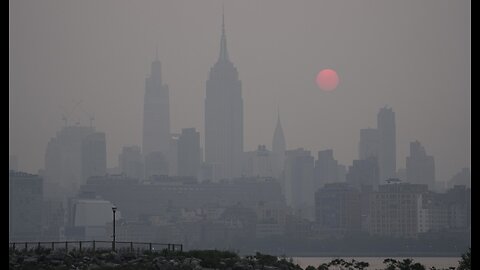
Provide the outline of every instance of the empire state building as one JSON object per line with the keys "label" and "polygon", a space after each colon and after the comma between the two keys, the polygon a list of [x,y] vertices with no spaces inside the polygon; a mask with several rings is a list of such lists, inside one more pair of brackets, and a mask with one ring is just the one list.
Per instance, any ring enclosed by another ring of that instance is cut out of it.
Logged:
{"label": "empire state building", "polygon": [[241,85],[236,68],[230,60],[227,49],[224,19],[222,14],[222,30],[220,44],[220,53],[217,61],[211,69],[206,84],[205,113],[205,159],[213,168],[213,180],[228,179],[235,177],[240,176],[241,172],[243,149],[243,103]]}

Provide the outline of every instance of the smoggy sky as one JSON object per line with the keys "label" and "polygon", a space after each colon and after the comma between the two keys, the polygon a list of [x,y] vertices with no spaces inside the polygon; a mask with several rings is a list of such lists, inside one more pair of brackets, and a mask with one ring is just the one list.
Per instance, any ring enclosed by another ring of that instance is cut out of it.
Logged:
{"label": "smoggy sky", "polygon": [[[419,140],[429,153],[435,157],[437,180],[447,180],[461,168],[470,165],[470,1],[426,0],[389,1],[251,0],[234,1],[225,0],[225,17],[228,51],[241,79],[244,103],[245,151],[254,150],[259,143],[271,146],[278,104],[288,149],[303,147],[311,150],[315,157],[318,150],[333,148],[336,160],[348,166],[357,157],[360,128],[375,127],[378,109],[386,105],[393,107],[396,116],[397,138],[397,167],[404,167],[410,141]],[[222,0],[85,1],[16,0],[9,3],[9,152],[18,156],[20,170],[35,173],[44,166],[44,156],[47,143],[63,125],[62,115],[72,109],[76,101],[83,101],[71,116],[71,123],[89,124],[87,111],[95,116],[94,126],[107,134],[108,167],[116,167],[122,146],[141,143],[144,83],[157,47],[164,80],[170,87],[171,125],[172,132],[179,132],[181,128],[194,127],[200,131],[203,146],[205,83],[210,69],[218,57],[220,40]],[[341,78],[338,88],[330,93],[319,90],[315,81],[318,71],[325,68],[335,69]]]}

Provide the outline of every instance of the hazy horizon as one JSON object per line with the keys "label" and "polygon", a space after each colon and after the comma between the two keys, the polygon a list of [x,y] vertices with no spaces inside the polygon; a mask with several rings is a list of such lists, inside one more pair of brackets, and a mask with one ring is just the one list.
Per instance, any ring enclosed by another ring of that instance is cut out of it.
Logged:
{"label": "hazy horizon", "polygon": [[[410,142],[418,140],[435,159],[436,181],[446,181],[463,167],[471,167],[470,8],[470,1],[355,1],[232,1],[224,0],[227,43],[230,58],[238,70],[244,103],[244,151],[252,151],[261,143],[270,149],[278,107],[288,149],[303,147],[316,158],[318,150],[333,149],[335,158],[342,164],[349,166],[357,158],[360,129],[376,126],[378,109],[386,105],[393,108],[396,117],[397,143],[397,168],[404,168]],[[189,1],[183,0],[159,1],[9,1],[9,18],[9,153],[18,156],[20,170],[35,173],[44,167],[44,158],[47,142],[63,127],[62,115],[74,107],[72,100],[82,101],[81,108],[95,116],[94,126],[107,136],[107,164],[109,168],[116,166],[123,146],[141,145],[143,103],[145,84],[157,46],[164,81],[170,88],[171,133],[179,133],[182,128],[195,127],[200,133],[202,147],[204,140],[204,115],[205,83],[210,69],[218,58],[220,43],[222,0]],[[322,92],[315,84],[315,75],[323,68],[334,68],[341,78],[338,88],[332,92]],[[89,125],[88,115],[78,107],[69,121]]]}

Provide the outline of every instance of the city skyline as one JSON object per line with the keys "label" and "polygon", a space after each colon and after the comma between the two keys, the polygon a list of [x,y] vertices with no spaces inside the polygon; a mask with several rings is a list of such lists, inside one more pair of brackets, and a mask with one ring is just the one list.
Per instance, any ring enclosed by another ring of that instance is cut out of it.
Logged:
{"label": "city skyline", "polygon": [[[306,46],[309,53],[290,56],[291,52],[276,43],[283,40],[276,28],[270,28],[274,33],[268,32],[279,48],[267,51],[270,42],[254,30],[250,33],[240,26],[247,23],[241,14],[251,14],[260,28],[272,27],[273,21],[258,23],[262,14],[268,14],[279,23],[280,15],[289,15],[284,8],[272,14],[263,3],[256,10],[236,3],[225,2],[226,21],[229,28],[229,50],[235,52],[230,54],[241,75],[244,105],[245,146],[242,151],[255,150],[261,143],[269,146],[276,122],[278,106],[282,116],[282,124],[289,147],[287,150],[302,147],[314,153],[320,150],[333,149],[335,157],[341,164],[350,165],[357,158],[360,130],[375,126],[375,117],[379,109],[387,104],[395,113],[397,129],[397,168],[405,168],[409,143],[418,140],[428,149],[428,153],[435,157],[437,180],[446,181],[464,167],[470,167],[469,66],[461,66],[462,61],[468,61],[468,50],[455,48],[455,42],[439,47],[439,50],[451,51],[451,68],[437,68],[436,72],[446,73],[445,78],[439,80],[447,85],[431,83],[421,79],[427,71],[419,68],[419,74],[408,71],[408,75],[416,79],[418,89],[400,80],[405,74],[382,74],[380,68],[368,66],[367,59],[357,55],[349,66],[345,61],[350,52],[341,49],[332,55],[326,52],[311,55],[312,47],[322,45],[322,38],[313,38],[315,28],[321,20],[307,10],[324,6],[335,10],[341,7],[341,4],[305,2],[292,10],[293,15],[309,15],[298,24],[293,24],[285,29],[285,34],[298,42],[291,44],[297,49]],[[144,85],[140,83],[149,72],[146,69],[153,58],[155,44],[158,43],[162,73],[171,90],[171,131],[178,132],[183,128],[195,127],[204,141],[203,105],[208,69],[218,54],[218,26],[221,12],[219,1],[209,1],[194,18],[204,22],[200,37],[184,28],[192,25],[170,18],[181,25],[178,35],[169,31],[169,38],[149,37],[136,40],[142,44],[137,46],[145,48],[135,53],[132,50],[127,61],[121,51],[129,51],[120,43],[119,48],[111,48],[116,54],[106,54],[109,58],[97,62],[101,66],[111,61],[117,64],[130,64],[131,59],[137,67],[128,72],[128,69],[116,69],[124,85],[106,79],[115,77],[108,69],[100,70],[108,76],[99,78],[84,69],[92,59],[84,60],[73,58],[53,61],[63,61],[68,66],[79,60],[80,68],[76,67],[65,74],[57,70],[59,74],[68,75],[72,81],[69,84],[75,90],[63,89],[68,79],[48,84],[49,76],[42,76],[42,72],[31,69],[24,61],[31,56],[32,63],[43,63],[41,56],[31,54],[35,48],[21,42],[35,26],[22,26],[18,20],[27,13],[24,6],[15,3],[10,11],[10,154],[17,155],[20,170],[36,173],[44,164],[43,159],[47,142],[64,125],[60,116],[75,106],[70,102],[71,99],[83,100],[83,110],[95,115],[94,127],[107,134],[107,163],[109,168],[115,166],[123,146],[141,145],[141,112]],[[323,93],[315,85],[315,73],[322,68],[333,67],[339,71],[340,86],[331,93]],[[436,58],[438,53],[428,54],[427,60],[413,60],[413,56],[407,56],[407,61],[398,59],[389,64],[376,61],[376,65],[394,68],[395,64],[405,68],[413,63],[434,70],[434,64],[448,63]],[[421,11],[411,10],[412,6],[420,5],[422,12],[431,12],[432,21],[439,20],[450,5],[442,1],[432,12],[420,4],[392,4],[409,12],[412,20],[420,19]],[[201,50],[191,46],[183,46],[186,58],[191,57],[190,63],[171,45],[199,38],[205,42]],[[332,49],[333,44],[344,46],[346,36],[334,36],[340,32],[323,31],[330,34],[323,40],[323,45]],[[70,44],[68,38],[63,39],[57,57],[68,55],[69,48],[82,48],[94,43]],[[191,14],[182,9],[187,2],[170,3],[170,8],[183,15]],[[468,20],[451,19],[450,36]],[[454,41],[468,48],[469,34],[459,33],[459,39]],[[85,126],[88,119],[79,107],[75,113],[78,116],[70,120],[73,124],[78,117]],[[83,29],[82,19],[73,17],[70,21],[72,29]],[[363,64],[372,70],[359,77],[354,72]],[[418,34],[408,27],[398,32],[406,37]],[[291,61],[283,62],[287,67],[273,71],[283,56]],[[44,100],[42,94],[62,93],[51,101]],[[121,5],[109,13],[113,15],[125,12],[126,5]],[[43,23],[36,27],[45,27],[60,18],[56,12],[52,21],[41,21]],[[101,41],[94,30],[84,32],[85,37],[92,35],[92,40]],[[62,4],[60,10],[71,12],[72,5],[82,6],[82,4]],[[422,40],[428,44],[446,37],[435,32],[433,40]],[[39,95],[38,106],[31,105],[28,97]],[[32,83],[40,78],[39,84],[42,91],[36,92],[32,89]],[[466,11],[464,6],[451,6],[458,15]],[[60,38],[57,34],[62,30],[53,27],[50,38]],[[33,42],[45,45],[51,41],[41,37]],[[33,112],[27,122],[24,114],[26,106]],[[38,132],[33,140],[29,130],[37,125]],[[390,27],[400,27],[405,21],[393,21]],[[466,144],[453,143],[445,139],[454,137]],[[408,47],[414,45],[402,39],[396,41]],[[89,75],[93,82],[82,81],[81,77]],[[456,95],[450,94],[451,88],[460,87]],[[393,12],[387,4],[380,4],[387,12]],[[402,94],[402,88],[409,85],[413,88]],[[298,25],[305,33],[299,35],[295,29]],[[107,105],[102,107],[105,95],[109,97]],[[282,2],[278,6],[285,8],[292,5]],[[160,21],[154,25],[168,29]],[[373,53],[360,45],[364,53]],[[363,22],[373,27],[374,21]],[[38,12],[47,12],[43,5]],[[429,29],[437,29],[431,25],[423,26]],[[258,41],[258,51],[256,51],[254,41]],[[47,85],[57,90],[46,90]],[[253,37],[247,41],[245,38],[250,34]],[[43,74],[52,76],[51,70]],[[423,53],[425,44],[418,51]],[[339,28],[352,31],[346,26]],[[37,47],[38,50],[45,50],[45,47]],[[377,76],[385,76],[381,81]],[[29,74],[24,78],[18,76]],[[117,88],[118,92],[109,90]],[[391,85],[388,82],[399,82]]]}

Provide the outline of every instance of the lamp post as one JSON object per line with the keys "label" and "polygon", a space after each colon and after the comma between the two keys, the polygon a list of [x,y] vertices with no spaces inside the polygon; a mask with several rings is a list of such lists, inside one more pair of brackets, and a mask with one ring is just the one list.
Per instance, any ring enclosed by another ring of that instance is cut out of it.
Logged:
{"label": "lamp post", "polygon": [[115,213],[117,209],[118,208],[114,205],[112,206],[113,216],[113,237],[112,246],[112,250],[115,251]]}

